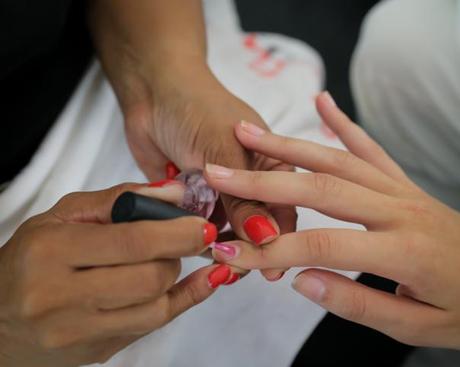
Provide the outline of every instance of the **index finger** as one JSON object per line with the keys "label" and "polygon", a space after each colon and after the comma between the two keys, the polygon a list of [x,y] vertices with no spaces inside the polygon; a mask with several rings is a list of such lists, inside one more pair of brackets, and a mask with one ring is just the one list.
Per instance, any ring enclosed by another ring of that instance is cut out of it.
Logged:
{"label": "index finger", "polygon": [[140,263],[160,259],[175,259],[183,257],[198,255],[217,239],[217,229],[214,225],[199,217],[188,217],[165,221],[141,221],[137,222],[106,225],[82,224],[72,224],[67,227],[65,235],[70,237],[70,244],[67,253],[71,266],[78,267],[110,266],[114,265]]}

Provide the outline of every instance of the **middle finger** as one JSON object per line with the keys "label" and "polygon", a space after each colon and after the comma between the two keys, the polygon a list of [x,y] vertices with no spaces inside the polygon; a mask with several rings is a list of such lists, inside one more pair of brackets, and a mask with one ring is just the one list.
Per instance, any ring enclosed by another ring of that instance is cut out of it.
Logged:
{"label": "middle finger", "polygon": [[396,216],[396,205],[395,200],[388,196],[336,177],[327,174],[311,173],[277,172],[257,172],[238,170],[231,170],[227,168],[208,164],[206,168],[206,176],[209,184],[217,190],[241,198],[276,204],[294,205],[313,209],[332,217],[338,219],[370,226],[383,226],[395,220]]}

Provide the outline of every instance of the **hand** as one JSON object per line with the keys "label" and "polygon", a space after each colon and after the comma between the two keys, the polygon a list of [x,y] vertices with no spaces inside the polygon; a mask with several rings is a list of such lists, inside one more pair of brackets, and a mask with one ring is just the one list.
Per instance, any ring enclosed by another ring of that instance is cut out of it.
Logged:
{"label": "hand", "polygon": [[0,251],[0,366],[33,367],[75,366],[104,361],[137,339],[157,329],[188,309],[209,297],[217,286],[231,277],[229,266],[210,266],[196,271],[178,283],[176,281],[180,271],[180,257],[200,254],[215,238],[215,228],[203,219],[195,217],[183,218],[171,221],[110,224],[110,213],[113,202],[123,191],[133,191],[175,202],[183,190],[180,184],[156,189],[130,183],[99,192],[75,193],[64,197],[51,209],[26,221]]}
{"label": "hand", "polygon": [[[246,152],[234,137],[233,126],[244,118],[266,128],[265,123],[253,109],[227,91],[214,76],[207,65],[206,34],[201,0],[173,0],[165,1],[139,0],[134,3],[121,0],[97,0],[90,3],[89,10],[89,24],[98,55],[117,96],[124,115],[128,143],[139,166],[151,181],[162,179],[167,161],[173,161],[180,169],[203,168],[206,162],[228,165],[232,167],[254,170],[291,170],[292,168],[276,160]],[[225,211],[236,235],[241,238],[259,245],[268,243],[280,234],[295,230],[296,218],[294,208],[238,199],[224,194],[222,200]],[[263,272],[268,279],[278,280],[283,273],[281,269]]]}
{"label": "hand", "polygon": [[[249,154],[236,139],[233,131],[235,123],[243,119],[249,119],[265,129],[268,127],[257,113],[242,101],[232,95],[208,72],[181,72],[176,71],[165,71],[160,75],[167,75],[166,80],[152,82],[153,100],[145,102],[142,107],[132,111],[128,108],[125,114],[127,138],[133,153],[140,166],[150,179],[157,179],[169,160],[175,161],[180,169],[203,168],[206,162],[217,163],[250,170],[290,171],[293,167],[274,159],[270,159],[260,154]],[[226,213],[234,231],[238,237],[259,245],[268,243],[282,233],[295,231],[296,217],[294,208],[283,205],[266,205],[257,201],[242,200],[233,196],[223,195],[222,199]],[[271,280],[278,280],[283,273],[283,269],[264,270],[264,275]],[[255,217],[256,223],[251,225]]]}
{"label": "hand", "polygon": [[215,250],[215,258],[233,265],[249,269],[308,266],[372,273],[399,282],[395,295],[369,288],[331,271],[310,268],[300,274],[292,284],[297,291],[337,315],[380,331],[402,342],[420,346],[460,348],[460,214],[425,193],[412,182],[389,156],[360,128],[351,122],[336,106],[329,94],[322,94],[317,101],[318,110],[325,121],[347,146],[350,152],[329,148],[310,142],[277,136],[250,124],[242,124],[236,127],[237,138],[248,149],[312,171],[312,173],[250,172],[211,166],[207,168],[207,177],[210,184],[219,191],[251,200],[257,200],[311,208],[334,218],[364,225],[368,231],[345,229],[312,229],[284,235],[263,248],[254,248],[241,241],[226,244],[233,249],[235,257]]}

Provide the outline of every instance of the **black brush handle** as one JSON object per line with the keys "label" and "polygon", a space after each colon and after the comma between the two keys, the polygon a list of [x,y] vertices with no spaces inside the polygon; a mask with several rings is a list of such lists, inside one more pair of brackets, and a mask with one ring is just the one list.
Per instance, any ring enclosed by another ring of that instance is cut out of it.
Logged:
{"label": "black brush handle", "polygon": [[187,216],[196,216],[195,214],[166,202],[160,200],[130,192],[125,192],[117,198],[113,206],[111,215],[113,223],[131,222],[145,220],[169,220]]}

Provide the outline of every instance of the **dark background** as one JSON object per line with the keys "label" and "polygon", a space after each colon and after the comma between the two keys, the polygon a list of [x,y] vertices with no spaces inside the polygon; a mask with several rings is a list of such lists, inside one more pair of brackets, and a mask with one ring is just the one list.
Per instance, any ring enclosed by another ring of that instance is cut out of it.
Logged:
{"label": "dark background", "polygon": [[358,37],[361,24],[364,16],[378,1],[372,0],[236,0],[244,29],[248,31],[266,31],[280,33],[303,40],[318,50],[325,62],[327,70],[327,89],[331,92],[338,103],[347,113],[354,117],[354,109],[351,97],[349,82],[349,68],[351,56]]}

